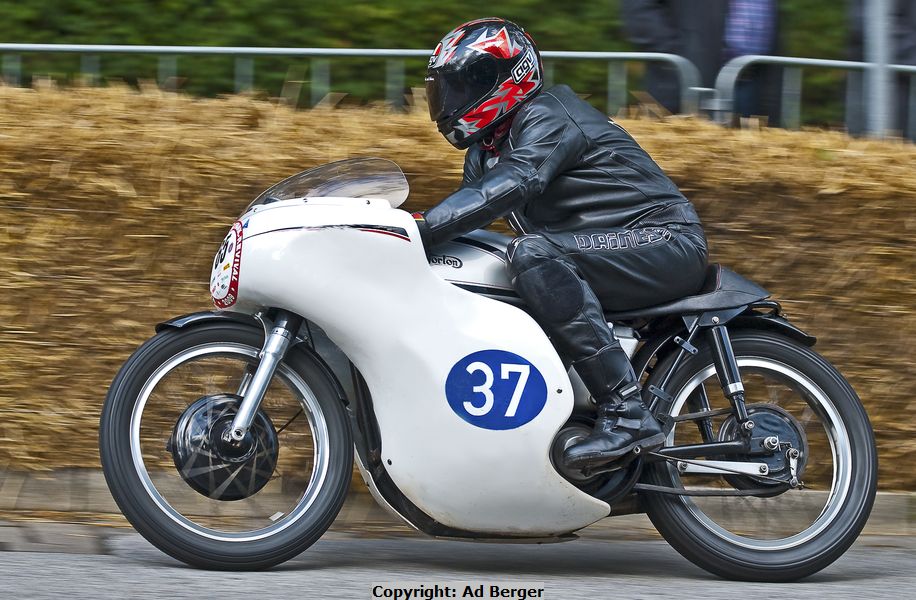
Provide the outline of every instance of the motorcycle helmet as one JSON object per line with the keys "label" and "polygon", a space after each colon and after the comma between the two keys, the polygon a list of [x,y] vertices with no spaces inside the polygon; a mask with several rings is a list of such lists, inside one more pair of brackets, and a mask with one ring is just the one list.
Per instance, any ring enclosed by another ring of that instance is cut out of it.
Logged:
{"label": "motorcycle helmet", "polygon": [[448,33],[436,47],[429,61],[426,82],[427,97],[431,119],[436,122],[439,130],[456,148],[465,149],[477,142],[491,136],[499,124],[505,122],[528,100],[535,96],[542,88],[542,65],[540,55],[531,37],[518,25],[500,18],[491,17],[465,23]]}

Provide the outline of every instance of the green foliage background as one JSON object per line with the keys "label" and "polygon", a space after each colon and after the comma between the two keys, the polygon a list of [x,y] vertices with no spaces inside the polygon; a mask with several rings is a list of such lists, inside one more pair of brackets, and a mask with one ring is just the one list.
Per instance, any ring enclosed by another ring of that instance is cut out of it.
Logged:
{"label": "green foliage background", "polygon": [[[451,3],[432,0],[360,1],[322,0],[120,0],[111,3],[94,0],[0,0],[0,40],[5,42],[380,48],[430,48],[456,24],[496,12],[527,27],[543,50],[621,51],[633,49],[623,35],[618,0],[558,2],[551,0],[503,0],[496,8],[491,1],[473,0]],[[840,59],[845,56],[846,3],[827,0],[784,0],[780,1],[784,54]],[[384,98],[384,61],[336,58],[332,64],[332,90],[347,93],[348,101],[362,102]],[[193,94],[214,95],[233,90],[233,57],[178,57],[181,88]],[[806,73],[804,117],[808,123],[835,123],[842,119],[843,73],[819,70]],[[273,96],[279,95],[285,82],[309,81],[309,60],[281,57],[255,59],[255,86]],[[606,68],[600,63],[557,63],[554,81],[568,83],[581,93],[592,94],[601,105],[606,91]],[[102,55],[102,76],[133,81],[156,79],[158,58],[151,56]],[[23,75],[27,78],[33,74],[48,75],[66,81],[80,71],[80,58],[75,55],[30,55],[22,55]],[[421,86],[425,63],[423,59],[407,61],[407,86]],[[639,88],[639,65],[632,65],[630,86]]]}

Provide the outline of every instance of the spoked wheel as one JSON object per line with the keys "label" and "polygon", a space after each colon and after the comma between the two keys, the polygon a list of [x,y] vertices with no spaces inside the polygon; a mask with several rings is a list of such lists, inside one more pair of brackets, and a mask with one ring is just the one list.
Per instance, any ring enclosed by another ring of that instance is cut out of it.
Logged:
{"label": "spoked wheel", "polygon": [[[646,471],[646,483],[704,493],[743,491],[754,495],[698,496],[646,493],[647,511],[655,526],[670,544],[695,564],[726,578],[765,581],[790,581],[809,575],[831,564],[853,543],[867,520],[875,496],[877,461],[872,430],[858,397],[842,376],[820,355],[778,334],[760,331],[732,333],[732,342],[746,392],[747,409],[754,424],[753,437],[779,446],[769,455],[709,457],[722,460],[761,463],[758,474],[707,475],[690,472],[684,462],[668,461],[652,464]],[[712,412],[730,406],[720,389],[709,348],[684,360],[666,388],[674,396],[671,415],[699,412],[707,398]],[[739,427],[725,409],[711,419],[678,421],[667,439],[667,446],[737,439]],[[655,372],[665,372],[666,363]]]}
{"label": "spoked wheel", "polygon": [[319,360],[294,347],[279,366],[244,441],[234,443],[226,433],[258,361],[264,333],[238,324],[212,323],[185,329],[163,331],[141,346],[125,364],[110,387],[100,426],[100,445],[103,468],[113,496],[130,523],[153,544],[174,557],[193,565],[216,569],[262,569],[284,561],[303,551],[323,534],[335,518],[345,498],[352,467],[352,441],[343,403],[336,386]]}

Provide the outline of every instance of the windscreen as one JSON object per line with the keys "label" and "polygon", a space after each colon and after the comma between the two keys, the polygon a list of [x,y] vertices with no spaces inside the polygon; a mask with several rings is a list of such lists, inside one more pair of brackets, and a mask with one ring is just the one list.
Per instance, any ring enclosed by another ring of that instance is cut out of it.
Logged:
{"label": "windscreen", "polygon": [[260,194],[248,207],[246,211],[255,206],[285,200],[307,197],[333,197],[379,199],[387,200],[393,208],[397,208],[407,199],[409,192],[408,181],[400,169],[393,161],[377,158],[358,158],[335,162],[305,171],[281,181]]}

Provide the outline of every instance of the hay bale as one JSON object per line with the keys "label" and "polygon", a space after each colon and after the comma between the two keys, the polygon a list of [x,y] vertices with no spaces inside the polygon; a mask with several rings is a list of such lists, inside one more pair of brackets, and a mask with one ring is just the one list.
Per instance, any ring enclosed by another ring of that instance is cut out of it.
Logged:
{"label": "hay bale", "polygon": [[[414,190],[407,209],[426,208],[458,186],[462,160],[421,113],[393,114],[380,109],[348,108],[300,111],[249,96],[199,100],[152,89],[140,94],[123,87],[35,90],[0,87],[0,251],[4,257],[0,288],[6,297],[0,308],[0,463],[19,470],[98,466],[96,427],[107,385],[130,352],[152,333],[152,324],[175,315],[210,308],[207,288],[210,260],[228,226],[255,194],[283,176],[330,161],[357,156],[383,156],[401,164]],[[766,286],[786,306],[795,323],[820,337],[817,348],[845,373],[866,404],[878,436],[883,489],[916,489],[914,422],[905,417],[914,407],[916,379],[911,359],[916,331],[913,245],[916,147],[901,143],[851,139],[839,133],[727,130],[703,121],[674,117],[661,121],[622,121],[696,204],[707,228],[712,257]]]}

